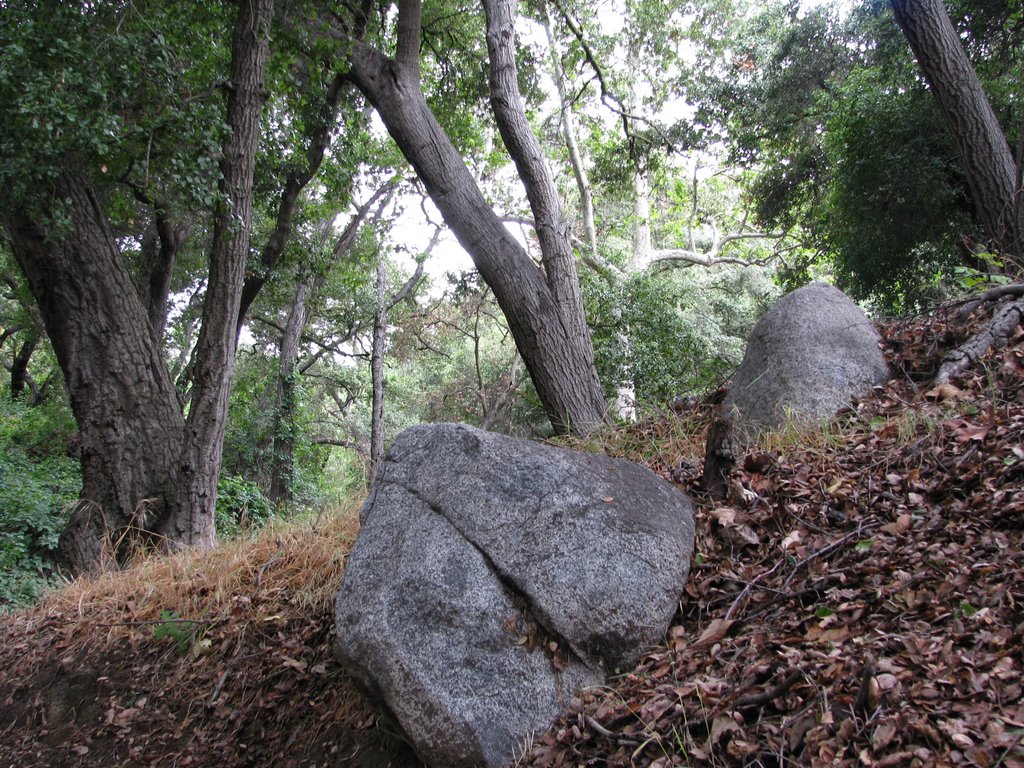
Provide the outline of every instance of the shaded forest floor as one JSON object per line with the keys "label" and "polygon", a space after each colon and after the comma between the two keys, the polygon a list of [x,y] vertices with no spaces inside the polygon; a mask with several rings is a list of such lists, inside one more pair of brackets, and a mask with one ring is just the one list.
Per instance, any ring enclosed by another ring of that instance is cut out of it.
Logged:
{"label": "shaded forest floor", "polygon": [[[708,402],[686,402],[673,413],[608,433],[587,448],[640,461],[692,494],[697,502],[697,540],[690,580],[665,644],[646,655],[636,669],[572,701],[568,713],[537,739],[519,765],[896,766],[970,765],[1024,767],[1024,333],[951,384],[933,390],[929,383],[944,352],[967,337],[991,312],[991,306],[965,322],[952,315],[896,323],[883,328],[894,379],[820,431],[782,430],[742,460],[725,501],[703,499],[698,490],[704,433],[714,407]],[[313,524],[283,527],[205,555],[152,558],[127,571],[73,584],[32,609],[0,618],[0,766],[410,766],[417,761],[348,681],[332,655],[332,601],[346,554],[356,532],[355,509]]]}

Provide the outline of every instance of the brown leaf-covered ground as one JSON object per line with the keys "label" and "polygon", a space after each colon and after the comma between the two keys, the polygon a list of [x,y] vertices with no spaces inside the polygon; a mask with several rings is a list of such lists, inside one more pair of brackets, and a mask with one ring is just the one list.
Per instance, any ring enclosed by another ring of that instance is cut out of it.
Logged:
{"label": "brown leaf-covered ground", "polygon": [[[690,581],[665,644],[602,689],[586,691],[518,763],[536,766],[706,765],[711,766],[1024,766],[1024,546],[1024,332],[947,387],[928,385],[943,353],[975,330],[992,311],[985,306],[966,322],[953,314],[892,324],[883,328],[895,378],[823,430],[782,430],[742,460],[725,501],[712,502],[698,492],[703,433],[713,409],[707,402],[681,403],[677,412],[608,434],[590,448],[642,461],[693,494],[697,503],[697,543]],[[128,571],[70,585],[31,610],[0,618],[0,766],[413,766],[417,761],[348,681],[332,655],[331,603],[356,524],[350,509],[318,524],[283,528],[205,555],[151,558]]]}
{"label": "brown leaf-covered ground", "polygon": [[[1019,328],[1009,347],[988,357],[952,385],[929,387],[943,353],[966,338],[992,312],[989,306],[967,323],[953,315],[896,323],[883,328],[894,379],[821,432],[782,431],[744,459],[725,501],[699,504],[696,554],[690,579],[666,645],[648,654],[637,668],[600,690],[586,692],[551,730],[538,738],[522,766],[706,766],[1024,766],[1024,531],[1024,332]],[[698,495],[699,469],[665,451],[654,457],[653,468]],[[677,427],[656,420],[637,427],[635,438],[612,444],[611,451],[635,457],[636,443],[654,443]],[[697,420],[708,423],[707,405],[696,404],[683,418],[704,410]]]}

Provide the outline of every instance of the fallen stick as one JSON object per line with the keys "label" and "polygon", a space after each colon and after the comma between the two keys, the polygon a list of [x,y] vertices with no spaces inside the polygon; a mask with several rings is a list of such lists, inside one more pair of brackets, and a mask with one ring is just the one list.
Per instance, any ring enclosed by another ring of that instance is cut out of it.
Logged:
{"label": "fallen stick", "polygon": [[1024,298],[1008,303],[997,310],[985,329],[951,352],[947,353],[935,378],[935,386],[948,383],[952,377],[966,370],[991,349],[1000,349],[1008,344],[1016,328],[1024,319]]}

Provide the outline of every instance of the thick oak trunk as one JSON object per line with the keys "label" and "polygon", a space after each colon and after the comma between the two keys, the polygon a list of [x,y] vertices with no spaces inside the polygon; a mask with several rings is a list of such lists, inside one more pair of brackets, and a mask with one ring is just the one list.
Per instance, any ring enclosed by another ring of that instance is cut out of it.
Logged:
{"label": "thick oak trunk", "polygon": [[[592,350],[575,311],[566,312],[564,287],[568,278],[564,271],[551,278],[534,263],[487,203],[464,162],[432,114],[420,90],[417,62],[410,39],[409,15],[404,16],[406,38],[400,41],[398,60],[390,59],[367,44],[357,43],[351,55],[351,79],[375,107],[387,129],[416,172],[453,233],[472,258],[481,275],[494,292],[553,427],[558,432],[587,432],[604,421],[605,406],[593,363]],[[401,14],[418,14],[417,0],[405,0]],[[546,225],[538,221],[538,231]]]}
{"label": "thick oak trunk", "polygon": [[176,465],[183,438],[184,424],[175,392],[144,310],[88,181],[71,169],[59,178],[54,197],[69,225],[57,235],[37,224],[43,211],[30,214],[22,210],[9,211],[6,221],[16,257],[28,281],[64,375],[81,438],[83,486],[79,505],[61,539],[60,551],[74,569],[83,570],[115,561],[114,545],[130,530],[142,530],[171,512]]}
{"label": "thick oak trunk", "polygon": [[992,245],[1003,255],[1015,260],[1019,266],[1024,262],[1024,214],[1018,170],[1004,133],[986,97],[976,73],[940,0],[890,0],[896,20],[904,33],[931,88],[959,153],[973,198]]}
{"label": "thick oak trunk", "polygon": [[156,326],[139,297],[88,176],[69,158],[53,189],[39,194],[32,206],[15,199],[0,213],[11,237],[15,256],[26,276],[61,367],[82,440],[83,493],[69,525],[61,537],[60,550],[74,570],[81,571],[116,562],[129,551],[136,534],[166,543],[205,546],[214,542],[214,511],[229,387],[234,358],[235,323],[249,243],[254,156],[257,142],[272,0],[241,3],[234,38],[227,118],[232,133],[223,146],[221,204],[216,214],[202,327],[197,346],[195,382],[186,423],[157,338]]}

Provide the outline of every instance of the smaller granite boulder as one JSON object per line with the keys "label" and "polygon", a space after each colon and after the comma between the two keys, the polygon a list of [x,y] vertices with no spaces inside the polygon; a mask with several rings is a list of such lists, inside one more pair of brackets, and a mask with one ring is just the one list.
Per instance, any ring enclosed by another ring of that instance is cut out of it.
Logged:
{"label": "smaller granite boulder", "polygon": [[880,346],[880,337],[859,307],[837,288],[821,283],[811,283],[784,296],[754,327],[743,359],[724,402],[724,414],[731,422],[736,435],[744,441],[754,441],[761,432],[780,426],[789,418],[810,422],[828,418],[850,403],[851,397],[863,395],[888,379],[888,370]]}
{"label": "smaller granite boulder", "polygon": [[417,426],[399,435],[388,453],[379,479],[361,514],[362,528],[349,558],[336,603],[337,651],[350,673],[386,704],[422,759],[432,766],[497,766],[512,763],[533,732],[543,731],[579,688],[602,683],[608,673],[631,666],[645,649],[661,641],[675,611],[688,573],[694,534],[692,507],[686,496],[648,470],[628,462],[514,439],[459,424]]}

